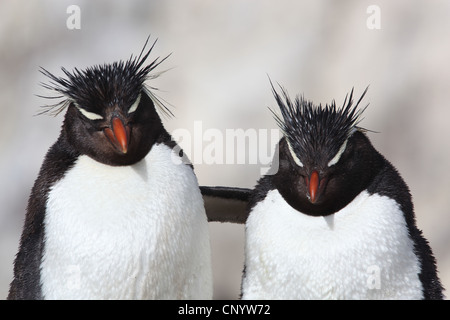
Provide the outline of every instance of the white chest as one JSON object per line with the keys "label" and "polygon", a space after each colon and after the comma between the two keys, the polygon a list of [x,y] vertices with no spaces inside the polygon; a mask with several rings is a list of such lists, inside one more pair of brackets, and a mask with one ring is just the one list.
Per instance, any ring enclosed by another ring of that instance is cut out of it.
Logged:
{"label": "white chest", "polygon": [[389,198],[362,192],[348,205],[335,214],[325,217],[313,217],[300,213],[287,204],[277,190],[272,190],[267,194],[266,198],[255,206],[247,221],[246,228],[246,275],[243,281],[243,299],[418,299],[422,298],[422,287],[418,277],[421,265],[413,252],[413,243],[409,236],[403,215],[397,203]]}
{"label": "white chest", "polygon": [[173,150],[162,144],[155,145],[145,159],[132,166],[114,167],[101,164],[86,156],[81,156],[63,178],[53,186],[48,198],[45,222],[45,239],[44,254],[41,265],[41,282],[44,297],[50,299],[88,299],[211,298],[212,292],[209,238],[207,221],[196,177],[190,168],[182,164],[176,164],[171,160]]}

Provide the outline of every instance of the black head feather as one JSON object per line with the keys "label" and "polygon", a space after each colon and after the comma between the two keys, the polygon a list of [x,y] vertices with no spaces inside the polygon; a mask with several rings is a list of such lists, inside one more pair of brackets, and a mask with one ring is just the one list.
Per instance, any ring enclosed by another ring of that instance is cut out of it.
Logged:
{"label": "black head feather", "polygon": [[121,105],[129,105],[134,102],[141,91],[144,90],[165,115],[172,115],[171,111],[163,104],[151,90],[156,90],[152,87],[147,87],[143,84],[146,80],[155,78],[162,73],[150,74],[151,72],[170,56],[169,55],[162,59],[159,57],[143,68],[144,63],[150,54],[157,41],[157,38],[145,54],[144,51],[148,43],[148,37],[139,56],[135,57],[133,55],[126,61],[120,61],[109,64],[98,65],[82,70],[76,68],[71,72],[64,68],[61,68],[67,78],[58,77],[41,67],[40,72],[52,80],[49,84],[42,83],[42,87],[62,94],[57,96],[46,96],[43,98],[58,99],[65,99],[55,104],[44,106],[45,110],[38,114],[50,113],[55,116],[66,109],[70,103],[74,102],[86,110],[97,113],[99,106],[112,105],[116,104]]}
{"label": "black head feather", "polygon": [[298,155],[307,163],[312,164],[320,159],[328,161],[337,153],[339,149],[344,143],[356,130],[363,131],[366,130],[357,126],[360,121],[360,117],[365,108],[358,110],[358,106],[365,95],[368,89],[367,87],[355,105],[353,102],[353,89],[346,97],[342,107],[338,108],[334,100],[330,105],[323,107],[320,105],[314,105],[311,101],[305,100],[303,96],[297,96],[293,103],[286,90],[280,85],[281,96],[275,89],[271,81],[272,90],[281,112],[281,117],[271,110],[274,115],[277,122],[292,149]]}

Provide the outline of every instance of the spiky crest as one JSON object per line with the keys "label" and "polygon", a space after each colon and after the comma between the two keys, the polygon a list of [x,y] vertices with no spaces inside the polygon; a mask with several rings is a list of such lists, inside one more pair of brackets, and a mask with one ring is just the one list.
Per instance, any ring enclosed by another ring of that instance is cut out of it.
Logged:
{"label": "spiky crest", "polygon": [[280,85],[281,95],[277,92],[271,80],[270,82],[273,93],[281,112],[281,117],[271,109],[275,119],[287,140],[290,146],[299,157],[313,162],[315,158],[330,158],[336,154],[350,136],[357,130],[362,131],[367,131],[357,126],[361,120],[360,117],[368,105],[362,109],[358,109],[359,105],[369,88],[367,87],[355,105],[353,102],[353,88],[348,96],[347,94],[341,108],[337,108],[334,99],[330,105],[314,105],[313,102],[307,100],[302,96],[297,96],[293,102],[289,96],[285,88]]}
{"label": "spiky crest", "polygon": [[161,60],[159,56],[147,66],[143,67],[144,63],[149,56],[158,39],[156,39],[144,55],[145,48],[146,48],[150,37],[148,37],[138,57],[131,55],[127,61],[120,61],[109,64],[98,65],[81,70],[76,68],[71,72],[63,67],[61,68],[66,78],[56,76],[47,70],[41,67],[39,71],[50,79],[50,83],[40,83],[43,87],[52,91],[55,91],[60,94],[56,96],[39,96],[50,99],[63,99],[55,104],[43,106],[44,110],[37,114],[43,114],[47,113],[56,116],[67,108],[70,103],[75,103],[85,110],[93,112],[98,112],[99,107],[112,104],[132,104],[137,98],[140,92],[144,90],[163,113],[168,116],[174,115],[169,109],[153,91],[158,89],[144,85],[144,81],[154,79],[159,76],[162,72],[152,74],[150,73],[171,55],[169,54]]}

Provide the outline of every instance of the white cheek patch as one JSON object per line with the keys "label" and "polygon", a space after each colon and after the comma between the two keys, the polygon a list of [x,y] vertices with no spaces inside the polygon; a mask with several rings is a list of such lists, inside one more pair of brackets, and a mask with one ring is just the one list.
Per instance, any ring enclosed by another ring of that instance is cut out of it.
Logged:
{"label": "white cheek patch", "polygon": [[347,143],[348,140],[346,140],[341,147],[335,156],[329,161],[328,166],[329,167],[335,164],[339,161],[342,154],[345,151]]}
{"label": "white cheek patch", "polygon": [[295,152],[292,148],[289,142],[287,141],[289,152],[290,150],[291,155],[295,162],[298,166],[303,167],[303,164],[297,156]]}
{"label": "white cheek patch", "polygon": [[139,94],[136,100],[131,106],[128,111],[128,114],[130,114],[136,111],[139,105],[141,97],[141,94]]}
{"label": "white cheek patch", "polygon": [[77,108],[80,112],[82,114],[87,118],[91,120],[102,120],[103,118],[103,116],[97,114],[92,112],[86,111],[86,110],[82,108],[77,105],[76,106]]}

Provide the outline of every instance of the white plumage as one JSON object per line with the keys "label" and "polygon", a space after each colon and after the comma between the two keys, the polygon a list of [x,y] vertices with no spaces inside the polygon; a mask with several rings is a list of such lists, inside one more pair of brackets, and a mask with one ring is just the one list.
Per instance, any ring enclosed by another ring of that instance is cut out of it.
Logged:
{"label": "white plumage", "polygon": [[405,220],[398,204],[390,198],[363,191],[348,205],[334,214],[327,216],[310,216],[297,211],[288,205],[276,189],[269,192],[263,201],[257,203],[251,212],[246,224],[246,270],[243,282],[243,299],[422,299],[422,286],[418,276],[420,272],[420,263],[413,251],[413,242],[409,236]]}
{"label": "white plumage", "polygon": [[47,299],[212,299],[212,279],[210,247],[207,220],[197,180],[191,168],[180,161],[172,161],[177,157],[172,149],[163,144],[155,144],[144,159],[132,166],[108,166],[95,161],[87,156],[80,156],[65,176],[52,187],[48,197],[45,221],[45,243],[41,269],[42,296]]}

